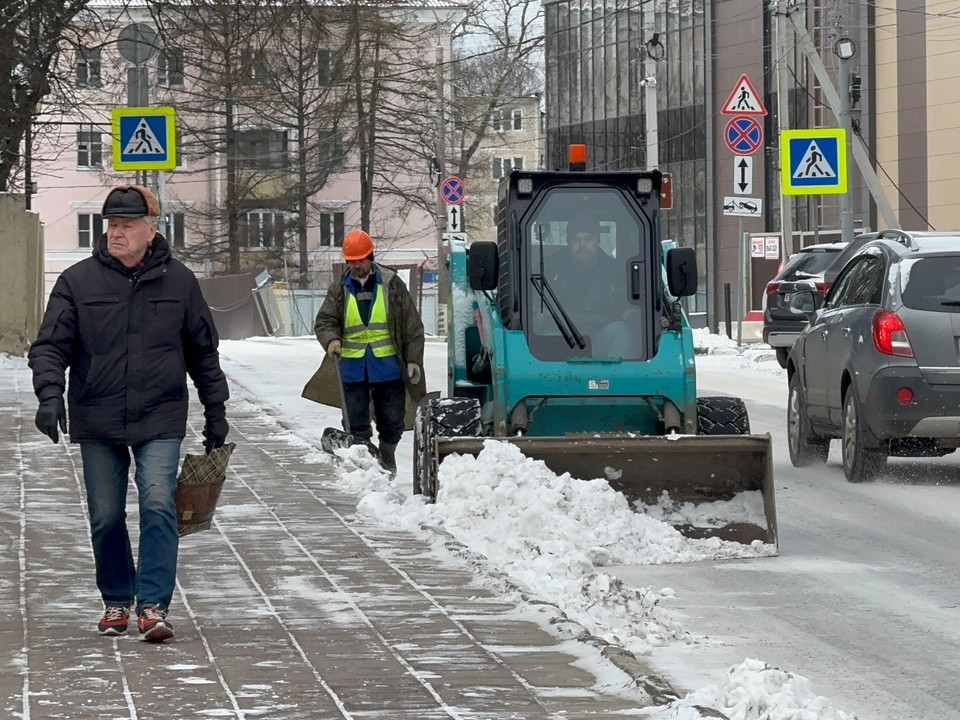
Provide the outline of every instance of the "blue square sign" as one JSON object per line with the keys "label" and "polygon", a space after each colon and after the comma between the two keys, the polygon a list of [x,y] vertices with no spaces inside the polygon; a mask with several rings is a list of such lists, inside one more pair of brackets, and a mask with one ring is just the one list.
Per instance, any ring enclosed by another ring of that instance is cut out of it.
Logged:
{"label": "blue square sign", "polygon": [[838,194],[846,192],[848,184],[846,154],[846,132],[841,128],[821,128],[815,129],[783,130],[780,135],[781,151],[781,181],[783,193],[788,195],[809,194]]}
{"label": "blue square sign", "polygon": [[171,107],[119,107],[112,110],[113,166],[115,170],[168,170],[176,167],[175,109]]}

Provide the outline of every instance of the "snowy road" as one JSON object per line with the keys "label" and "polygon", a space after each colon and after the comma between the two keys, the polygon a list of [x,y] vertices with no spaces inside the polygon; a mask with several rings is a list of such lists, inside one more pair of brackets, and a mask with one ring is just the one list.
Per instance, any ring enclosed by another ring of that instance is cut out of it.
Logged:
{"label": "snowy road", "polygon": [[865,720],[925,720],[960,716],[960,556],[956,551],[960,527],[960,458],[955,454],[936,460],[894,459],[877,483],[856,486],[845,482],[835,441],[826,467],[797,469],[790,466],[785,437],[786,380],[771,375],[768,382],[758,383],[756,376],[722,368],[715,357],[700,363],[700,394],[740,394],[747,401],[753,431],[773,435],[781,555],[777,558],[692,564],[607,568],[631,584],[674,588],[678,597],[665,605],[676,612],[688,632],[707,637],[702,645],[671,645],[654,652],[653,662],[685,688],[718,681],[722,669],[752,656],[802,675],[835,704]]}

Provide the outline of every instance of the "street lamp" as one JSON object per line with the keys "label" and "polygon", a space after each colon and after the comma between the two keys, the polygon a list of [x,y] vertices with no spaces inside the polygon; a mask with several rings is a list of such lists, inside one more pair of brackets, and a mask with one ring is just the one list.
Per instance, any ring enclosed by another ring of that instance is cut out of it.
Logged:
{"label": "street lamp", "polygon": [[854,57],[857,51],[857,45],[853,40],[847,37],[841,37],[834,43],[834,53],[842,60],[848,60]]}

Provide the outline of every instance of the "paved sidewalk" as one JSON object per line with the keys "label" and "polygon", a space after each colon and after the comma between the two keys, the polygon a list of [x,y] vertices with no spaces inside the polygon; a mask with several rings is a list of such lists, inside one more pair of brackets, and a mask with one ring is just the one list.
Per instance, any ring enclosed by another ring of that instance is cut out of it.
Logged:
{"label": "paved sidewalk", "polygon": [[[385,718],[391,720],[632,717],[651,700],[641,688],[643,667],[613,649],[612,662],[600,660],[602,645],[575,639],[583,631],[550,607],[520,609],[482,585],[466,560],[460,568],[440,559],[418,537],[355,522],[356,499],[333,488],[330,466],[303,462],[311,453],[289,443],[272,421],[265,421],[242,389],[233,388],[231,439],[238,443],[213,529],[182,539],[178,584],[170,614],[177,637],[161,646],[137,642],[135,633],[115,640],[98,637],[94,626],[101,609],[95,586],[77,446],[50,443],[32,425],[36,405],[25,360],[0,356],[0,688],[0,718],[112,720]],[[131,490],[127,508],[135,528],[136,502]],[[591,668],[604,668],[601,688]],[[203,417],[195,407],[191,420]]]}

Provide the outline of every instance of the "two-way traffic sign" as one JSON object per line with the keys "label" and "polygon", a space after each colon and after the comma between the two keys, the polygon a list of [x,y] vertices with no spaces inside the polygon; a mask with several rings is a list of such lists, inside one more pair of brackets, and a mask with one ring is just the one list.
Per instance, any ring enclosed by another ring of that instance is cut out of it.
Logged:
{"label": "two-way traffic sign", "polygon": [[114,170],[169,170],[176,167],[175,109],[171,107],[117,107],[112,110],[113,164]]}
{"label": "two-way traffic sign", "polygon": [[460,233],[464,230],[463,209],[463,205],[455,205],[446,204],[447,226],[447,233]]}
{"label": "two-way traffic sign", "polygon": [[735,158],[734,167],[734,193],[740,195],[750,195],[752,192],[753,174],[753,156],[739,156]]}

